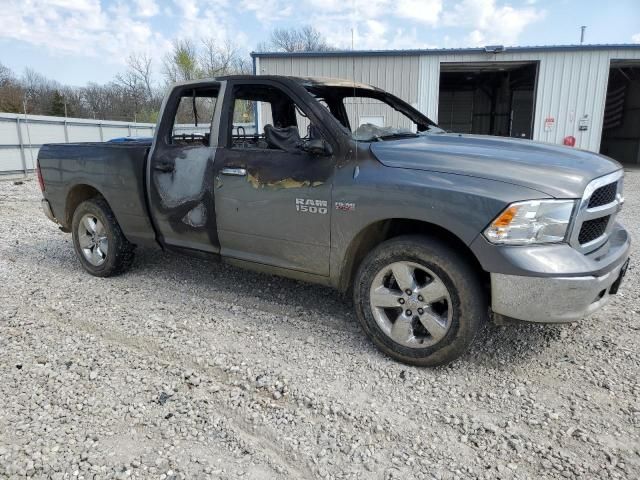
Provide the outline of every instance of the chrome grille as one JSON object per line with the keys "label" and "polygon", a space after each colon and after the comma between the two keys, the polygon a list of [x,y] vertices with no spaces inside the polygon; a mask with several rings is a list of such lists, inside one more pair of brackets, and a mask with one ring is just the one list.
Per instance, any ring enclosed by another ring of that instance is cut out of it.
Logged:
{"label": "chrome grille", "polygon": [[607,225],[609,221],[609,216],[604,217],[585,221],[582,225],[580,231],[578,239],[581,245],[588,243],[598,238],[604,234],[606,230]]}
{"label": "chrome grille", "polygon": [[618,186],[617,182],[614,182],[599,188],[595,190],[591,197],[589,201],[588,207],[590,208],[597,207],[611,203],[615,200]]}
{"label": "chrome grille", "polygon": [[574,248],[585,254],[592,252],[604,244],[607,240],[615,222],[616,216],[623,202],[622,193],[622,184],[623,172],[620,170],[611,174],[595,179],[587,185],[574,220],[569,242]]}

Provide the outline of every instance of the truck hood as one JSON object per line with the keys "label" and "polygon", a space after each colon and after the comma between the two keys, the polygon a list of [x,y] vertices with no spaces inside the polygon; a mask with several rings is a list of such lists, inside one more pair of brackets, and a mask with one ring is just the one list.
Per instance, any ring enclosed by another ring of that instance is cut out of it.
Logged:
{"label": "truck hood", "polygon": [[519,139],[513,139],[488,136],[452,134],[428,134],[415,138],[371,143],[370,148],[374,156],[384,165],[390,167],[442,172],[497,180],[530,188],[556,198],[581,198],[587,184],[593,179],[621,169],[621,165],[613,160],[595,153],[577,149]]}

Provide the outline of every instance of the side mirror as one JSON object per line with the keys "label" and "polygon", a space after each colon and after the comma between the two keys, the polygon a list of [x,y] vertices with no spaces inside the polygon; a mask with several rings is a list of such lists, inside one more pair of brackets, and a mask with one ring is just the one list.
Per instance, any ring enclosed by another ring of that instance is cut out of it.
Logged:
{"label": "side mirror", "polygon": [[301,148],[304,151],[314,156],[327,156],[332,155],[333,151],[330,145],[325,140],[321,139],[311,139],[302,143]]}

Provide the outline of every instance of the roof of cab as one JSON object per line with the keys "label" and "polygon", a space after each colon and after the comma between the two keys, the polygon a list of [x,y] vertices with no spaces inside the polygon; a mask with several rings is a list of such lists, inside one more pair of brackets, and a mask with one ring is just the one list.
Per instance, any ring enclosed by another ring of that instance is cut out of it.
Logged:
{"label": "roof of cab", "polygon": [[267,80],[296,83],[305,87],[345,87],[372,90],[380,90],[370,85],[346,79],[323,77],[305,77],[274,75],[229,75],[219,77],[185,81],[175,83],[173,87],[180,86],[197,85],[201,83],[221,81],[244,81]]}

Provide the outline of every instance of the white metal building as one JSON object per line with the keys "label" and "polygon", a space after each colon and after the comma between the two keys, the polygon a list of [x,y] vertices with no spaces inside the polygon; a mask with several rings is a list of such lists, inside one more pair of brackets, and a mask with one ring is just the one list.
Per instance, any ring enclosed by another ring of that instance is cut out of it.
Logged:
{"label": "white metal building", "polygon": [[[493,46],[482,48],[387,51],[352,51],[285,53],[252,53],[255,74],[333,77],[356,80],[388,90],[412,104],[445,129],[461,132],[519,137],[560,144],[574,140],[575,147],[603,153],[625,163],[640,164],[640,44],[634,45],[598,45],[511,47]],[[360,114],[370,119],[377,113],[363,108]]]}

